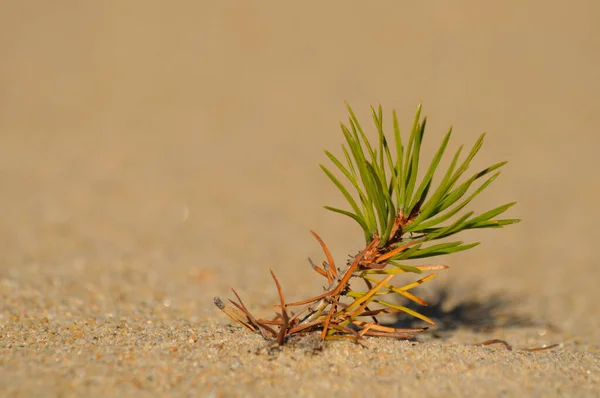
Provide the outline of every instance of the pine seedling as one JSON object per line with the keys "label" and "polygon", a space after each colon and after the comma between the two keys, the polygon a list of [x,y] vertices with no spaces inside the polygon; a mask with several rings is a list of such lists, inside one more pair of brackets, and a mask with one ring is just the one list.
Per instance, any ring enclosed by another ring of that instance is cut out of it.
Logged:
{"label": "pine seedling", "polygon": [[[319,331],[322,340],[348,339],[359,341],[365,336],[409,338],[427,328],[396,328],[381,324],[376,317],[391,313],[405,313],[430,324],[435,324],[431,319],[409,308],[383,299],[384,295],[395,294],[423,306],[427,305],[424,300],[413,294],[411,290],[435,277],[437,273],[428,274],[409,284],[398,286],[392,284],[392,279],[399,274],[442,270],[449,267],[442,265],[411,265],[406,261],[455,253],[475,247],[479,243],[465,243],[459,240],[447,239],[463,231],[471,229],[497,228],[518,222],[518,219],[496,219],[516,203],[508,203],[479,214],[461,211],[499,176],[499,170],[506,162],[496,163],[465,178],[469,165],[482,146],[485,133],[481,135],[466,156],[461,159],[462,146],[456,151],[447,169],[439,173],[438,166],[445,152],[452,133],[452,128],[446,134],[419,181],[418,175],[421,168],[421,150],[427,119],[422,117],[419,104],[407,142],[402,139],[396,112],[392,112],[393,144],[389,144],[384,129],[382,107],[371,108],[372,117],[377,134],[377,146],[372,145],[350,106],[346,104],[349,114],[348,123],[340,126],[346,142],[341,147],[342,157],[324,151],[334,167],[320,166],[348,202],[348,209],[324,206],[329,210],[349,217],[359,225],[365,238],[365,247],[347,262],[344,268],[338,268],[327,246],[317,234],[311,231],[323,250],[326,260],[319,266],[311,263],[313,269],[327,281],[324,293],[302,301],[287,303],[277,277],[271,271],[280,299],[276,317],[269,320],[256,318],[249,312],[236,291],[232,289],[237,301],[229,300],[231,307],[217,297],[214,303],[232,319],[249,330],[283,345],[291,336]],[[363,291],[351,289],[350,279],[362,280],[367,288]],[[440,180],[435,185],[434,176]],[[336,175],[343,176],[344,183]]]}

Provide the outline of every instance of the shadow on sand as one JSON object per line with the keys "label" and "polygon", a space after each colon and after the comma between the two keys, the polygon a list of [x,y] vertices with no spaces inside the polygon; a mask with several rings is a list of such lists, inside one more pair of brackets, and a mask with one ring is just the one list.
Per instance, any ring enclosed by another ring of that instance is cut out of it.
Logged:
{"label": "shadow on sand", "polygon": [[[430,318],[436,323],[434,330],[448,332],[463,328],[469,329],[475,332],[484,332],[499,328],[510,328],[531,327],[544,325],[544,322],[532,316],[520,313],[516,310],[519,301],[503,293],[498,293],[482,298],[471,298],[461,299],[456,296],[449,287],[443,287],[429,294],[426,299],[428,306],[424,307],[411,302],[401,304]],[[391,326],[398,327],[422,327],[425,323],[413,317],[402,314],[393,321]]]}

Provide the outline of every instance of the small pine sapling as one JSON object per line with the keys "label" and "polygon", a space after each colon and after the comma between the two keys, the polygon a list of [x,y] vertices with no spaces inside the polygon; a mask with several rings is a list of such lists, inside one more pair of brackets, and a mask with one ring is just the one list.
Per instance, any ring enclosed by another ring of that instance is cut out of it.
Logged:
{"label": "small pine sapling", "polygon": [[[282,345],[292,336],[318,331],[322,340],[349,339],[357,341],[366,336],[409,338],[427,328],[395,328],[381,324],[376,316],[392,313],[403,312],[430,324],[435,324],[431,319],[407,307],[380,298],[385,295],[396,294],[420,305],[426,305],[425,301],[409,291],[438,275],[432,273],[406,285],[396,286],[391,283],[396,274],[409,273],[420,274],[424,272],[446,269],[446,265],[409,265],[405,261],[455,253],[470,249],[478,244],[459,241],[439,241],[469,229],[497,228],[518,222],[518,219],[496,219],[516,203],[508,203],[477,215],[472,211],[460,214],[462,210],[497,178],[505,162],[496,163],[459,182],[483,144],[484,133],[480,136],[465,158],[461,160],[462,145],[456,152],[438,184],[433,188],[433,179],[451,136],[452,130],[448,131],[419,182],[420,156],[427,118],[421,119],[421,105],[417,110],[408,140],[402,141],[396,111],[392,115],[394,144],[390,146],[383,130],[383,114],[381,106],[370,109],[378,138],[376,148],[371,144],[351,107],[346,104],[349,114],[348,125],[340,124],[346,142],[342,146],[343,159],[325,150],[327,156],[346,182],[346,186],[327,166],[320,166],[346,199],[351,208],[345,209],[324,206],[329,210],[352,218],[362,229],[365,240],[365,247],[347,262],[344,268],[338,268],[327,246],[315,232],[311,232],[322,248],[326,259],[319,267],[311,263],[313,269],[327,281],[324,293],[298,302],[287,303],[276,275],[271,271],[279,296],[278,315],[273,319],[258,319],[249,312],[236,291],[232,289],[238,301],[230,300],[231,307],[216,296],[215,305],[236,322],[248,329]],[[362,280],[367,288],[363,292],[349,287],[352,278]]]}

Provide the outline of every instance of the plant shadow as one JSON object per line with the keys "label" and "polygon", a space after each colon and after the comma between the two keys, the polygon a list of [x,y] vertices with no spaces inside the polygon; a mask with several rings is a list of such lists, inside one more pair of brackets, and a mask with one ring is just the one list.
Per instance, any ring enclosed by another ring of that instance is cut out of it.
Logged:
{"label": "plant shadow", "polygon": [[[504,293],[495,293],[485,298],[475,298],[471,297],[463,298],[448,287],[442,287],[429,294],[427,300],[428,306],[422,306],[412,302],[401,304],[431,319],[436,323],[433,332],[434,337],[442,337],[439,333],[446,333],[461,329],[468,329],[474,332],[482,332],[491,331],[498,328],[520,328],[540,326],[546,324],[533,316],[521,313],[516,310],[520,300],[515,299]],[[400,314],[390,322],[390,326],[400,328],[424,327],[425,322],[405,314]]]}

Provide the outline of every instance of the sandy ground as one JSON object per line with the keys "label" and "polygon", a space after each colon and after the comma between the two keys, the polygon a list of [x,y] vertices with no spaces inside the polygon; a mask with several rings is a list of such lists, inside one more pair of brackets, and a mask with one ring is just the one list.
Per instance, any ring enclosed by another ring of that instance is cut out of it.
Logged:
{"label": "sandy ground", "polygon": [[[507,1],[483,6],[478,1],[382,2],[320,2],[282,5],[278,2],[101,2],[96,5],[38,1],[3,2],[0,23],[0,396],[323,396],[399,396],[600,396],[600,315],[597,151],[600,147],[600,2]],[[506,229],[465,234],[463,238],[484,243],[470,252],[442,259],[450,268],[418,291],[432,302],[426,312],[438,320],[437,327],[410,342],[368,338],[366,346],[332,342],[319,351],[314,335],[278,351],[260,338],[235,327],[212,305],[213,296],[229,297],[235,286],[253,312],[268,317],[277,298],[268,269],[276,271],[289,300],[299,300],[320,292],[322,281],[311,271],[305,258],[323,259],[308,230],[318,230],[340,261],[360,249],[362,234],[350,221],[322,209],[322,204],[343,205],[343,200],[316,165],[326,160],[322,148],[337,150],[342,139],[337,123],[346,118],[343,100],[348,100],[367,125],[370,104],[382,103],[386,111],[396,108],[406,131],[419,100],[430,120],[424,149],[430,154],[448,127],[454,125],[452,148],[473,142],[481,132],[489,132],[475,168],[509,159],[503,175],[473,206],[477,211],[517,199],[520,203],[508,214],[525,222]],[[471,345],[492,338],[505,339],[517,348],[559,344],[554,350],[536,353]]]}

